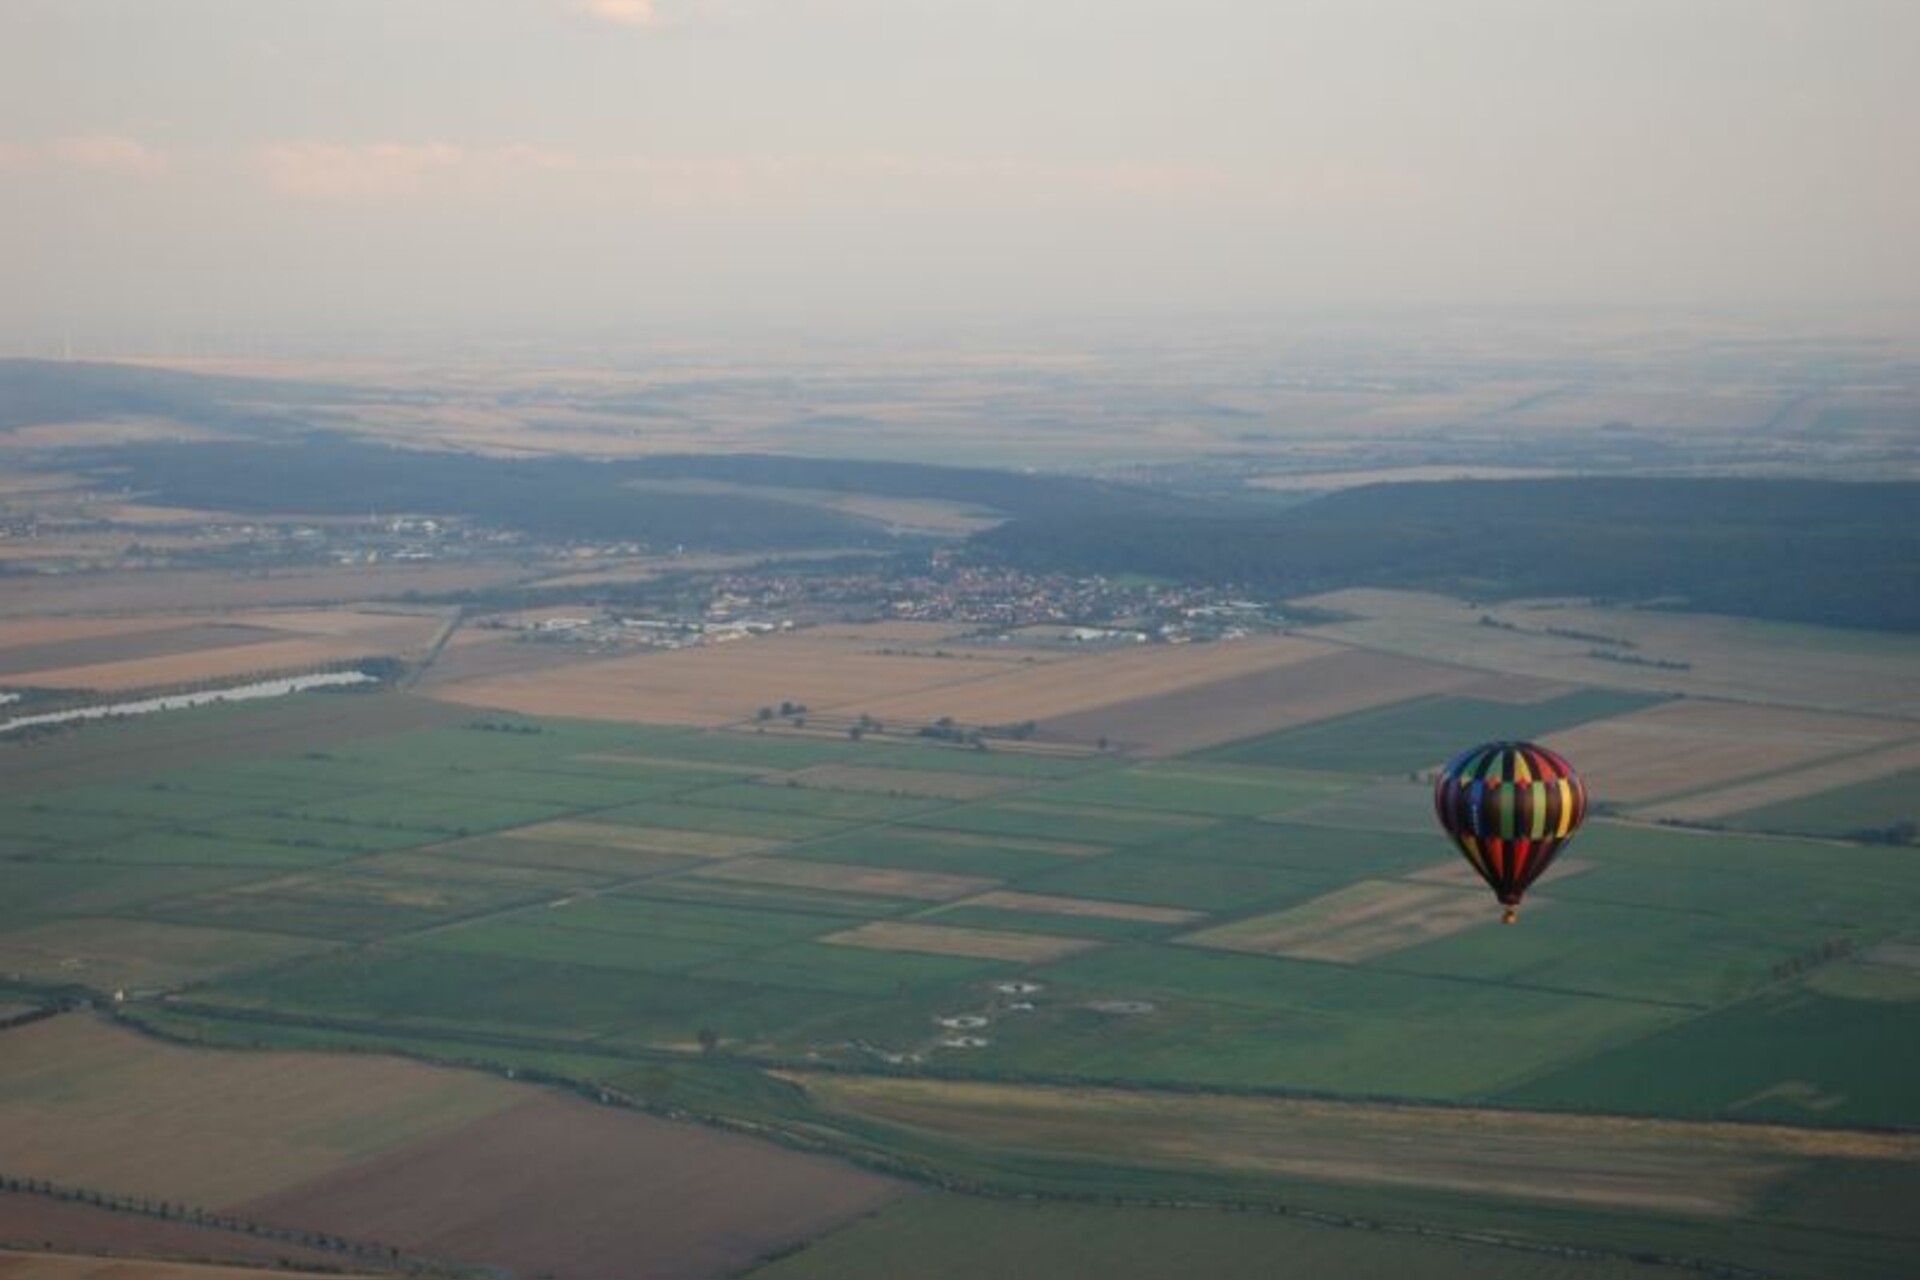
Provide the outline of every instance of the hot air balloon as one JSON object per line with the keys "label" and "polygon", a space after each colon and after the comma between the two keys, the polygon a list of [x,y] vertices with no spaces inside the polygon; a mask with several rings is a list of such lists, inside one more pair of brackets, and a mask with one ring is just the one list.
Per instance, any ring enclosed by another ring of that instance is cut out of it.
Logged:
{"label": "hot air balloon", "polygon": [[1566,760],[1551,750],[1524,741],[1496,741],[1476,746],[1451,758],[1435,782],[1434,803],[1439,823],[1505,907],[1503,922],[1515,923],[1519,903],[1529,886],[1543,873],[1582,822],[1587,804],[1585,785]]}

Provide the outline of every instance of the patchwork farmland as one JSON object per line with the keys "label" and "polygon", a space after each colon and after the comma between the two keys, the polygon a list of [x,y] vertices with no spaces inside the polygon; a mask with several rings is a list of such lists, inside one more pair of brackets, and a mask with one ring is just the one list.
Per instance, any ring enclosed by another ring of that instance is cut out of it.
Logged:
{"label": "patchwork farmland", "polygon": [[[1833,1186],[1908,1186],[1920,1175],[1907,1148],[1848,1148],[1859,1130],[1920,1124],[1912,1077],[1920,1004],[1910,956],[1920,864],[1894,844],[1831,842],[1850,805],[1884,828],[1901,819],[1900,771],[1862,779],[1848,763],[1915,736],[1911,722],[1534,681],[1505,689],[1468,670],[1306,643],[1184,668],[1095,706],[1096,680],[1061,683],[1062,721],[1123,725],[1172,698],[1219,699],[1337,661],[1382,673],[1346,694],[1305,684],[1230,742],[1186,729],[1128,753],[1093,749],[1092,725],[974,750],[889,727],[855,736],[754,722],[755,691],[714,685],[659,722],[536,717],[391,694],[195,712],[197,750],[175,754],[163,725],[106,725],[23,753],[19,785],[0,787],[0,1001],[26,1009],[89,999],[129,1025],[195,1044],[394,1053],[564,1083],[596,1100],[731,1123],[949,1186],[1244,1204],[1437,1227],[1470,1255],[1472,1233],[1577,1241],[1595,1263],[1632,1251],[1795,1275],[1898,1276],[1907,1230],[1867,1199],[1880,1244],[1855,1247]],[[395,1196],[503,1144],[530,1152],[524,1168],[487,1172],[488,1196],[525,1198],[540,1131],[596,1142],[607,1121],[589,1106],[476,1075],[432,1105],[402,1099],[318,1125],[319,1146],[279,1147],[270,1123],[247,1158],[219,1156],[202,1133],[252,1134],[212,1096],[171,1107],[180,1124],[145,1146],[114,1124],[100,1081],[67,1091],[31,1069],[41,1044],[117,1034],[70,1014],[0,1031],[0,1174],[244,1214],[279,1228],[347,1237],[360,1221],[401,1254],[514,1267],[545,1265],[561,1278],[614,1275],[631,1239],[582,1225],[564,1249],[437,1201]],[[1562,747],[1617,786],[1514,929],[1428,825],[1426,772],[1458,737],[1512,726]],[[1499,1140],[1410,1174],[1379,1154],[1281,1165],[1200,1135],[1235,1132],[1241,1106],[1282,1108],[1313,1095],[1330,1131],[1389,1133],[1387,1116],[1465,1133],[1543,1108],[1590,1164],[1555,1201],[1497,1175]],[[720,1256],[675,1237],[688,1276],[727,1274],[889,1201],[903,1185],[843,1166],[790,1179],[780,1151],[748,1143],[739,1174],[777,1198],[815,1186],[855,1189],[756,1213],[780,1227]],[[1587,1111],[1681,1125],[1768,1122],[1811,1137],[1753,1150],[1709,1178],[1681,1159],[1672,1196],[1640,1146],[1574,1137]],[[1789,823],[1762,802],[1725,811],[1749,833],[1654,825],[1691,797],[1767,797],[1781,770],[1811,771],[1836,787],[1791,793]],[[1064,1091],[990,1096],[1064,1144],[1017,1154],[980,1139],[963,1088]],[[125,1069],[215,1085],[233,1057],[140,1040]],[[302,1055],[288,1078],[331,1098],[381,1096],[345,1079],[386,1059]],[[968,680],[1037,679],[1102,656],[1051,659],[1026,670],[970,654],[917,660]],[[901,1206],[814,1247],[888,1250],[886,1223],[930,1212]],[[1118,1121],[1127,1106],[1187,1118],[1169,1130]],[[1702,1236],[1688,1214],[1734,1223],[1750,1242]],[[1073,1133],[1104,1105],[1098,1161]],[[1786,1057],[1752,1048],[1787,1025],[1799,1029]],[[633,1150],[682,1149],[641,1126]],[[261,1116],[309,1110],[258,1094]],[[804,1254],[765,1273],[805,1275]],[[571,1192],[543,1216],[569,1222]]]}

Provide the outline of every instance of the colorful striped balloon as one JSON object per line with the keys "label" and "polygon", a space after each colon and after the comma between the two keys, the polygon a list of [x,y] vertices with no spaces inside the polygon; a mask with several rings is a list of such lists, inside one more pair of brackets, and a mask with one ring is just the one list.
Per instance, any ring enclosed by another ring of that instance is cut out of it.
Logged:
{"label": "colorful striped balloon", "polygon": [[1469,862],[1506,907],[1503,920],[1512,924],[1525,891],[1546,869],[1581,824],[1588,806],[1585,784],[1561,755],[1530,742],[1498,741],[1476,746],[1450,759],[1435,782],[1434,804],[1438,820]]}

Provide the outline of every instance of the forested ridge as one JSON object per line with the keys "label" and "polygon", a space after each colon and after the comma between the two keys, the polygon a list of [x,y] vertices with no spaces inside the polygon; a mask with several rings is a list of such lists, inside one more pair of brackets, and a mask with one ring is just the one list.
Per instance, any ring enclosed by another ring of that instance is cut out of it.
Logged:
{"label": "forested ridge", "polygon": [[1033,570],[1141,574],[1189,582],[1231,583],[1286,596],[1353,586],[1415,587],[1476,597],[1577,596],[1810,623],[1920,631],[1920,483],[1612,477],[1375,485],[1348,490],[1281,511],[1197,516],[1144,514],[1115,518],[1026,518],[974,536],[972,550],[983,559]]}
{"label": "forested ridge", "polygon": [[[396,448],[327,432],[307,432],[282,442],[152,443],[73,451],[63,462],[167,505],[258,514],[350,515],[408,513],[460,516],[545,538],[635,541],[733,549],[897,545],[877,523],[806,500],[805,490],[941,499],[1011,514],[1046,512],[1096,520],[1137,512],[1200,509],[1168,496],[1085,480],[979,469],[749,455],[679,455],[612,461],[558,456],[506,458]],[[736,483],[740,492],[674,492],[672,481],[698,479]]]}

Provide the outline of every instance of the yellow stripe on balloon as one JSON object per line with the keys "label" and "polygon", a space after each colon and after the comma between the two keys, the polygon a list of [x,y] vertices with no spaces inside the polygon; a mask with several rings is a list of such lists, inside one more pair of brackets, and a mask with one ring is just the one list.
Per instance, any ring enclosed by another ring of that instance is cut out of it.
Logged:
{"label": "yellow stripe on balloon", "polygon": [[1492,875],[1485,855],[1476,839],[1464,833],[1457,837],[1457,843],[1463,852],[1483,877]]}

